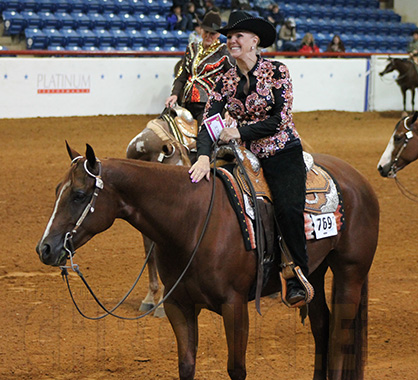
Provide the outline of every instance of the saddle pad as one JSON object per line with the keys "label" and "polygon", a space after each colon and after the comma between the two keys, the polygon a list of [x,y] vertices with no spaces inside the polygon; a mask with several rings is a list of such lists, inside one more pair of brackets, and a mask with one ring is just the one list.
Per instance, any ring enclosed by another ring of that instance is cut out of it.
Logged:
{"label": "saddle pad", "polygon": [[228,170],[224,168],[217,168],[216,171],[217,174],[224,184],[227,191],[228,197],[238,219],[244,240],[244,243],[247,251],[252,250],[256,248],[255,236],[253,224],[251,220],[248,216],[244,211],[245,206],[243,201],[242,194],[236,181],[232,174]]}

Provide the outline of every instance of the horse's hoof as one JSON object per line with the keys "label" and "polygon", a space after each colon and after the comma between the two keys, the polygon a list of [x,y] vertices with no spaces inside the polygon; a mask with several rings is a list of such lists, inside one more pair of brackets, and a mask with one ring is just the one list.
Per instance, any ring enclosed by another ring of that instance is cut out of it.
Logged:
{"label": "horse's hoof", "polygon": [[146,303],[142,302],[140,307],[139,310],[140,311],[146,312],[152,309],[155,305],[156,304],[150,303]]}
{"label": "horse's hoof", "polygon": [[163,307],[159,307],[155,310],[154,315],[154,317],[158,318],[162,318],[166,317],[166,315]]}

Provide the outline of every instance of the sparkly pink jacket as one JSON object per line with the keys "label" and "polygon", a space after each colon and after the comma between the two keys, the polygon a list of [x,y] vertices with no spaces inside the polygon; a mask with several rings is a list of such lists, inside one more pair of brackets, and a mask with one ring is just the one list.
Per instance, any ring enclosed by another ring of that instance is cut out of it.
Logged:
{"label": "sparkly pink jacket", "polygon": [[[294,126],[292,110],[293,100],[293,89],[288,69],[284,64],[259,57],[254,67],[248,74],[250,82],[248,92],[244,90],[246,79],[237,66],[229,70],[225,75],[220,77],[207,102],[204,114],[205,119],[217,113],[222,113],[225,107],[233,118],[237,120],[242,143],[260,158],[267,158],[286,148],[300,144],[299,136]],[[204,155],[211,156],[212,140],[203,124],[197,139],[198,155]]]}

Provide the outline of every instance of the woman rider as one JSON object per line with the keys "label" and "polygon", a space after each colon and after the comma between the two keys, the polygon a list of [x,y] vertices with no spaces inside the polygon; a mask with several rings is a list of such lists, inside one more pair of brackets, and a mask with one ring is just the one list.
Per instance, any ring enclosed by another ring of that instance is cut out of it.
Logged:
{"label": "woman rider", "polygon": [[[242,143],[259,158],[268,184],[272,194],[276,217],[284,240],[293,258],[295,265],[299,266],[306,278],[308,274],[304,221],[305,187],[306,172],[300,139],[294,125],[292,112],[293,94],[292,84],[287,67],[282,63],[265,59],[258,54],[258,47],[264,48],[273,44],[276,38],[275,27],[267,21],[253,16],[244,11],[231,12],[227,26],[217,31],[227,36],[227,46],[231,55],[236,61],[236,66],[228,71],[217,83],[209,98],[204,114],[205,119],[223,111],[224,106],[238,126],[223,129],[219,138],[224,144],[234,139]],[[199,182],[202,178],[210,179],[210,159],[212,147],[212,141],[206,128],[202,127],[198,135],[197,142],[198,159],[189,171],[192,182]],[[301,306],[306,299],[306,291],[296,277],[287,281],[287,302],[291,305]]]}
{"label": "woman rider", "polygon": [[220,34],[213,28],[220,28],[221,24],[221,18],[219,13],[210,11],[204,16],[201,24],[202,32],[202,41],[197,43],[193,42],[188,45],[179,70],[173,84],[171,95],[166,100],[164,105],[168,108],[173,107],[178,101],[181,93],[182,95],[179,104],[189,110],[200,126],[202,122],[204,108],[207,101],[209,93],[214,86],[218,76],[223,74],[235,65],[227,50],[226,44],[220,42],[219,39]]}

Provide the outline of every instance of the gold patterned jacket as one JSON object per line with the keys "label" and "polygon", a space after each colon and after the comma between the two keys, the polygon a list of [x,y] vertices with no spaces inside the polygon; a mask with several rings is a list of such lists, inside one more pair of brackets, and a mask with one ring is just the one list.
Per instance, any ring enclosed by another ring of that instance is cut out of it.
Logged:
{"label": "gold patterned jacket", "polygon": [[235,63],[234,59],[229,54],[226,45],[217,40],[205,51],[201,42],[197,43],[193,42],[188,45],[179,70],[174,81],[171,95],[178,95],[178,100],[181,105],[192,102],[202,102],[206,103],[210,92],[213,88],[219,75],[228,71]]}

